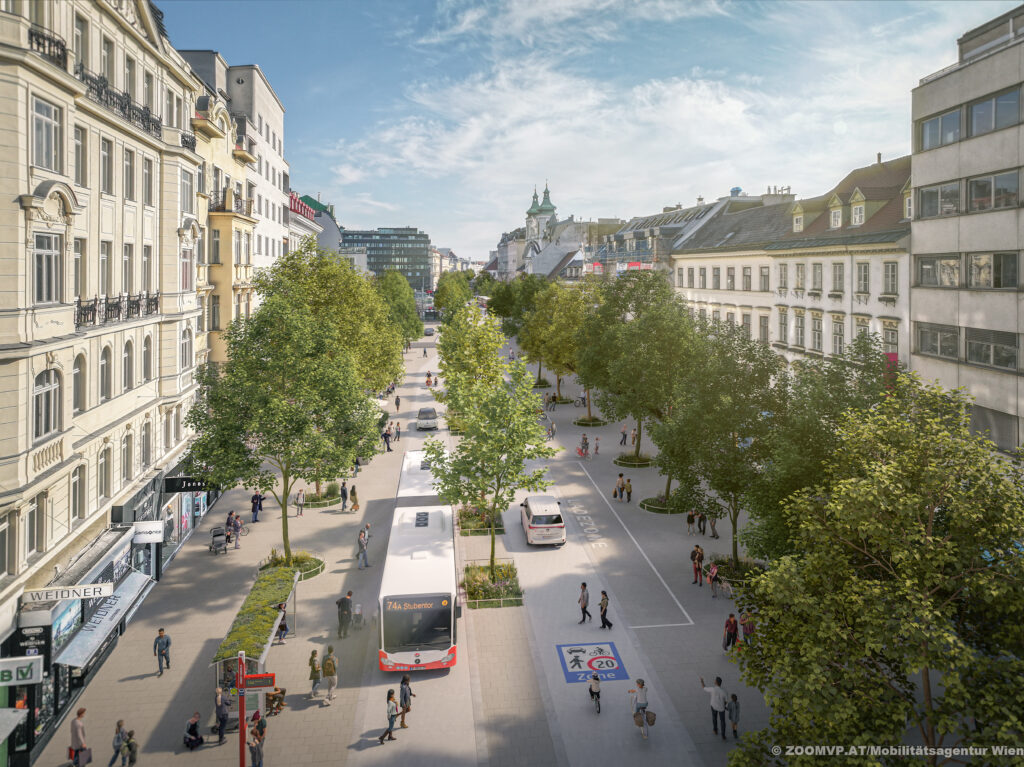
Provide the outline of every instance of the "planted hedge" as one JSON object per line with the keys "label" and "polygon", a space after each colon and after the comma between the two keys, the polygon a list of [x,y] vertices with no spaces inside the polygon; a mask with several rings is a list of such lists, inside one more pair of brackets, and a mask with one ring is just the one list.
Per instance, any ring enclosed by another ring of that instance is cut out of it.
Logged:
{"label": "planted hedge", "polygon": [[296,567],[273,567],[260,572],[229,630],[211,662],[214,663],[235,657],[243,650],[248,658],[258,659],[271,636],[278,613],[277,605],[288,600],[294,587]]}

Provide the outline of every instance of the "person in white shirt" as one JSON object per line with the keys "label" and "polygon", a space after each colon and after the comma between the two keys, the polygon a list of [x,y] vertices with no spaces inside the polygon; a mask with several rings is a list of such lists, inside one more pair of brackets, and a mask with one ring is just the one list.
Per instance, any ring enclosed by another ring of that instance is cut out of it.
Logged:
{"label": "person in white shirt", "polygon": [[722,681],[720,677],[715,677],[715,686],[711,687],[705,686],[704,678],[700,677],[700,682],[704,691],[710,694],[710,702],[713,728],[716,735],[719,733],[719,722],[721,725],[721,736],[724,741],[726,738],[726,732],[725,717],[728,697],[722,686]]}
{"label": "person in white shirt", "polygon": [[628,691],[631,696],[634,717],[638,711],[641,715],[641,730],[643,738],[647,740],[649,731],[647,722],[646,713],[648,705],[648,690],[643,679],[636,679],[637,687]]}
{"label": "person in white shirt", "polygon": [[590,696],[592,700],[595,698],[600,698],[600,679],[598,674],[594,673],[591,678],[589,685]]}

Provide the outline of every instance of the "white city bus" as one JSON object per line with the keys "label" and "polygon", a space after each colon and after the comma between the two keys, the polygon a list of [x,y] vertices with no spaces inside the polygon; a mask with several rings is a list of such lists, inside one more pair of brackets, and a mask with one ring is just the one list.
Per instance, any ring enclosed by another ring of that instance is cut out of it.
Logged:
{"label": "white city bus", "polygon": [[453,667],[456,661],[457,586],[452,508],[441,503],[432,485],[432,477],[424,451],[410,451],[405,453],[379,598],[379,667],[386,671],[404,671]]}

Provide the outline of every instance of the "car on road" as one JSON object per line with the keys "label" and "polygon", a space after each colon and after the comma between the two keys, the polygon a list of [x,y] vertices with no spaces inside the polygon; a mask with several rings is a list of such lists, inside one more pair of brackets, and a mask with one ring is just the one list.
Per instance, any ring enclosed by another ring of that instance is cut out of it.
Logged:
{"label": "car on road", "polygon": [[549,495],[528,496],[521,504],[521,518],[526,540],[529,545],[542,544],[560,546],[566,543],[565,525],[560,510],[560,501]]}
{"label": "car on road", "polygon": [[419,408],[416,421],[416,430],[438,429],[438,417],[435,409],[431,407]]}
{"label": "car on road", "polygon": [[435,332],[434,328],[429,327],[424,330],[426,336],[433,336]]}

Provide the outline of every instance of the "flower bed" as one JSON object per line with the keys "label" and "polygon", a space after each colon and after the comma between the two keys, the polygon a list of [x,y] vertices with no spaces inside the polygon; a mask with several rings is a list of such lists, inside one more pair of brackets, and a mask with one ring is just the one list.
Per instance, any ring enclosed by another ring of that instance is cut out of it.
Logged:
{"label": "flower bed", "polygon": [[658,496],[644,499],[639,502],[639,507],[644,510],[649,512],[663,514],[675,514],[682,513],[671,507],[664,496]]}
{"label": "flower bed", "polygon": [[573,420],[573,424],[578,426],[592,428],[608,425],[609,422],[597,417],[585,417]]}
{"label": "flower bed", "polygon": [[[311,553],[304,551],[293,552],[292,559],[292,567],[299,572],[299,580],[303,581],[318,575],[324,570],[325,564],[323,559]],[[273,548],[269,557],[261,563],[259,568],[261,571],[271,568],[285,566],[285,559],[283,553]]]}
{"label": "flower bed", "polygon": [[542,377],[538,380],[535,380],[533,384],[533,388],[551,388],[551,383],[547,379]]}
{"label": "flower bed", "polygon": [[732,583],[738,583],[763,573],[766,569],[763,564],[748,558],[741,558],[738,564],[734,563],[731,557],[712,553],[710,560],[718,566],[718,574],[721,579],[730,581]]}
{"label": "flower bed", "polygon": [[271,634],[279,614],[277,605],[288,600],[293,590],[297,571],[295,567],[270,567],[260,572],[231,626],[211,662],[215,663],[236,657],[243,650],[249,658],[259,659],[271,638]]}
{"label": "flower bed", "polygon": [[518,581],[518,575],[514,563],[507,561],[496,563],[495,581],[489,579],[489,564],[470,564],[465,567],[465,578],[462,585],[466,593],[466,605],[470,609],[493,608],[511,606],[523,606],[523,591]]}
{"label": "flower bed", "polygon": [[[464,507],[458,510],[458,522],[461,536],[490,535],[490,515],[476,507]],[[499,535],[505,532],[501,516],[499,514],[495,521],[495,534]]]}
{"label": "flower bed", "polygon": [[653,460],[651,456],[642,453],[638,456],[631,452],[619,454],[612,462],[617,465],[628,468],[642,468],[652,466]]}

